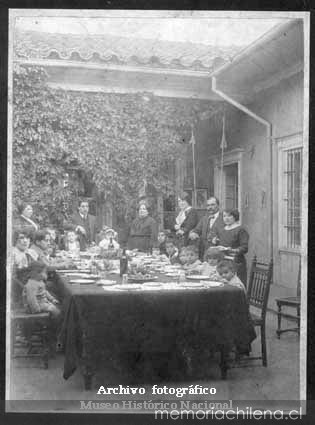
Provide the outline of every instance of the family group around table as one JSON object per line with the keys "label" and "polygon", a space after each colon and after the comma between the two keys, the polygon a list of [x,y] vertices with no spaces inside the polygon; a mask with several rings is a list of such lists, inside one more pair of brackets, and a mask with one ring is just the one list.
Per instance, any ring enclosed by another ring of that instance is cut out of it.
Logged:
{"label": "family group around table", "polygon": [[[245,290],[247,279],[247,270],[245,256],[248,250],[249,235],[239,221],[239,212],[235,210],[220,210],[219,200],[212,195],[207,201],[207,213],[199,221],[197,212],[188,202],[188,194],[183,192],[178,199],[179,211],[172,229],[158,231],[158,225],[155,219],[150,216],[148,206],[144,203],[140,204],[137,216],[125,230],[121,232],[118,243],[116,231],[106,226],[97,233],[96,218],[89,214],[89,204],[85,201],[80,202],[78,210],[64,226],[64,232],[61,236],[52,225],[42,229],[33,217],[33,207],[28,204],[21,204],[19,216],[14,219],[13,226],[14,244],[12,252],[13,271],[12,276],[12,300],[14,305],[23,305],[29,313],[49,312],[53,323],[52,328],[56,330],[60,326],[61,316],[61,305],[54,291],[54,282],[47,280],[48,272],[73,267],[73,258],[92,246],[97,246],[101,255],[109,251],[118,255],[124,249],[150,253],[158,251],[159,255],[165,255],[171,264],[181,264],[186,274],[199,274],[208,276],[210,280],[222,281],[241,288]],[[60,250],[69,254],[68,256],[58,256]]]}

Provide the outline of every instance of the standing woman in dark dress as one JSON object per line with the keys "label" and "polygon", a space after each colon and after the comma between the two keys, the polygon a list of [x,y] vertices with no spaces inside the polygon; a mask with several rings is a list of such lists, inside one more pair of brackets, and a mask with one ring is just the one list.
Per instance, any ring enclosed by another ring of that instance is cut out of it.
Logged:
{"label": "standing woman in dark dress", "polygon": [[139,209],[138,217],[133,220],[130,226],[129,232],[128,243],[128,250],[137,249],[143,252],[150,252],[152,248],[157,247],[157,241],[158,227],[157,223],[153,218],[149,216],[148,207],[143,203],[141,203]]}
{"label": "standing woman in dark dress", "polygon": [[239,220],[239,211],[235,209],[231,210],[223,210],[223,220],[225,224],[224,228],[220,229],[217,233],[215,240],[215,244],[228,248],[227,254],[234,257],[234,261],[237,267],[237,274],[240,279],[245,286],[247,286],[247,267],[246,262],[245,255],[248,251],[248,247],[249,235],[245,228],[240,225]]}
{"label": "standing woman in dark dress", "polygon": [[176,223],[174,226],[177,236],[179,240],[179,246],[186,246],[189,244],[195,244],[189,238],[189,234],[191,230],[195,228],[198,223],[198,215],[196,210],[190,205],[188,193],[184,192],[179,196],[178,201],[179,209],[179,213],[176,218]]}
{"label": "standing woman in dark dress", "polygon": [[18,208],[19,216],[17,217],[13,220],[13,224],[14,230],[21,231],[23,231],[21,232],[27,231],[29,234],[34,233],[39,230],[39,226],[37,222],[33,219],[33,209],[32,207],[29,203],[23,202],[18,205]]}

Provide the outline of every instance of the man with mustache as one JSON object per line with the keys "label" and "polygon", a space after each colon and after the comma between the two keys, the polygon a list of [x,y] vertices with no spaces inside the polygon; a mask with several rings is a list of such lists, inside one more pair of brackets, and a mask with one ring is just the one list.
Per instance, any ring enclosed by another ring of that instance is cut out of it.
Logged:
{"label": "man with mustache", "polygon": [[211,246],[216,246],[215,242],[216,235],[220,230],[224,228],[225,224],[223,220],[223,216],[219,208],[219,201],[216,197],[212,196],[207,200],[207,214],[201,218],[197,225],[189,234],[189,239],[194,240],[200,238],[200,258],[202,259],[207,249]]}

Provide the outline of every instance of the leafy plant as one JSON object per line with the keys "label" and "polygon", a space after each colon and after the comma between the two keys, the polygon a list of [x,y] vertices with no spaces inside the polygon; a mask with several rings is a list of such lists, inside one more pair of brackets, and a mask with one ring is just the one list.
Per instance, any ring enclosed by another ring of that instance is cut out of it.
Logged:
{"label": "leafy plant", "polygon": [[187,143],[190,137],[190,125],[197,120],[199,111],[214,107],[210,102],[155,97],[148,93],[124,94],[73,92],[53,89],[47,83],[47,76],[43,68],[16,65],[14,70],[13,91],[13,201],[25,200],[34,206],[39,220],[50,221],[60,224],[75,205],[77,194],[76,182],[72,180],[66,189],[63,185],[63,176],[74,162],[81,169],[90,174],[98,192],[104,201],[110,201],[117,212],[126,211],[137,198],[144,181],[149,182],[160,193],[167,195],[174,191],[174,165],[177,158],[185,151],[183,143]]}

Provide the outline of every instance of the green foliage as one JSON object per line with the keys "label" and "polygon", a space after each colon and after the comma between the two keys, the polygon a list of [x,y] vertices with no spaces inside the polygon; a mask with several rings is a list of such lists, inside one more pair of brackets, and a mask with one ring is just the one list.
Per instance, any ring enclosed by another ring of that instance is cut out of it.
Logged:
{"label": "green foliage", "polygon": [[139,189],[145,180],[154,186],[158,192],[165,194],[171,193],[174,189],[174,163],[183,149],[183,138],[187,141],[190,136],[189,132],[190,124],[195,121],[199,111],[205,108],[204,102],[161,98],[142,93],[136,94],[118,94],[75,92],[52,89],[46,84],[47,78],[43,69],[36,67],[17,66],[14,70],[13,105],[14,122],[13,163],[13,195],[14,201],[21,199],[30,202],[43,220],[61,222],[64,214],[64,202],[73,205],[76,194],[75,181],[65,190],[62,185],[63,175],[74,161],[83,170],[90,173],[97,188],[104,200],[110,200],[118,211],[125,211],[128,206],[138,195]]}

